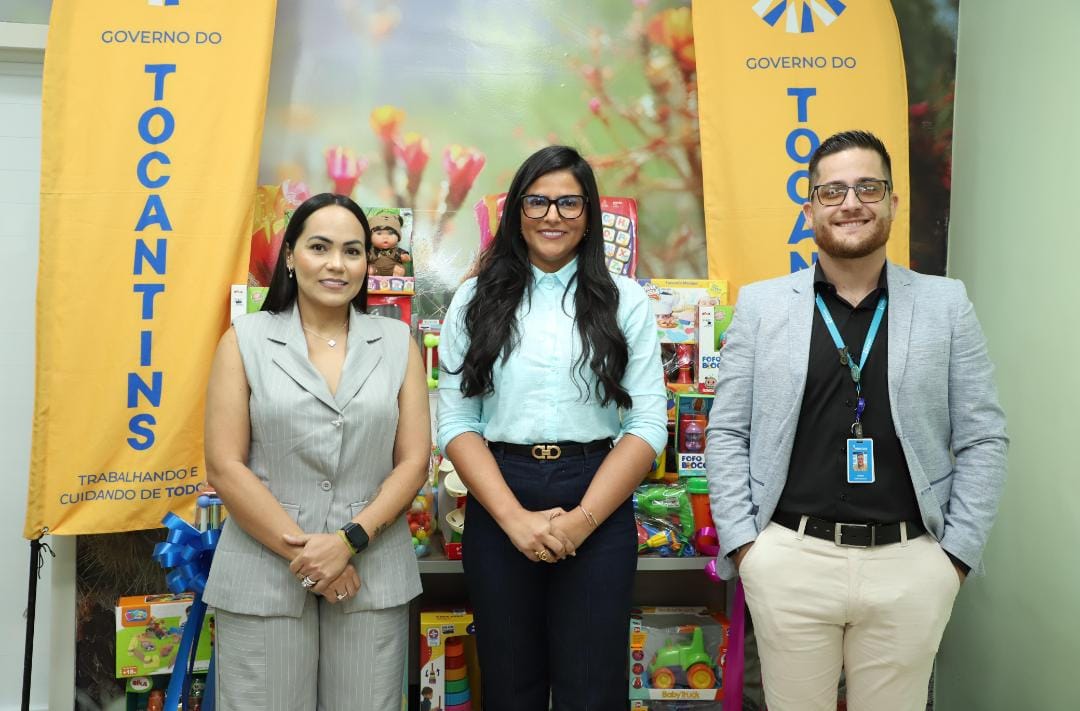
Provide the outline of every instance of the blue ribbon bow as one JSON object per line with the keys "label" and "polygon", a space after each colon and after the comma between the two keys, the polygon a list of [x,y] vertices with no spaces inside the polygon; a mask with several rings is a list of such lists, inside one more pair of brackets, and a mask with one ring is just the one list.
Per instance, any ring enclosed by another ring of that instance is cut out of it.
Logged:
{"label": "blue ribbon bow", "polygon": [[[168,532],[165,542],[156,545],[152,557],[167,571],[166,578],[168,589],[174,593],[193,592],[195,596],[186,621],[177,654],[173,672],[166,692],[165,709],[177,709],[188,698],[195,654],[207,605],[201,600],[220,533],[219,528],[201,532],[175,514],[169,512],[162,522]],[[214,711],[214,655],[212,650],[202,707],[203,711]]]}

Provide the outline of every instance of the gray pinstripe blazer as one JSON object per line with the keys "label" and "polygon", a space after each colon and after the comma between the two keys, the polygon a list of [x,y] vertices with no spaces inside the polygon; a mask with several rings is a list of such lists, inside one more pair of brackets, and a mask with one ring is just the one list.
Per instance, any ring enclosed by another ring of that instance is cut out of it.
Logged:
{"label": "gray pinstripe blazer", "polygon": [[[248,465],[305,533],[334,532],[358,513],[373,497],[393,467],[393,449],[398,421],[397,399],[408,359],[409,328],[399,321],[352,311],[344,366],[336,393],[332,396],[324,379],[310,362],[297,308],[275,315],[263,311],[238,318],[234,324],[250,391],[251,440]],[[307,593],[288,571],[288,562],[258,543],[231,520],[226,520],[203,597],[210,605],[241,614],[300,617]],[[361,579],[360,593],[345,603],[346,612],[402,605],[422,591],[408,525],[401,517],[352,561]]]}
{"label": "gray pinstripe blazer", "polygon": [[[908,465],[924,525],[944,548],[977,571],[1005,482],[1007,443],[1004,414],[998,403],[986,343],[963,284],[956,280],[923,275],[888,262],[888,384],[893,422]],[[723,578],[735,577],[735,567],[726,554],[755,538],[771,520],[786,481],[806,380],[814,309],[813,268],[742,288],[721,360],[720,376],[707,430],[706,462],[712,510],[722,547],[717,568]]]}

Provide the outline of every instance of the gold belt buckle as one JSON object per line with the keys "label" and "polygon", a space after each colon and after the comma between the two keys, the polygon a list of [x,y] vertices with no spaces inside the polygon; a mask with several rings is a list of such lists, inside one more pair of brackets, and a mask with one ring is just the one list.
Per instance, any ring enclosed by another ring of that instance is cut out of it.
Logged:
{"label": "gold belt buckle", "polygon": [[532,456],[538,460],[558,460],[561,456],[561,448],[557,445],[552,444],[550,445],[533,445],[531,452]]}

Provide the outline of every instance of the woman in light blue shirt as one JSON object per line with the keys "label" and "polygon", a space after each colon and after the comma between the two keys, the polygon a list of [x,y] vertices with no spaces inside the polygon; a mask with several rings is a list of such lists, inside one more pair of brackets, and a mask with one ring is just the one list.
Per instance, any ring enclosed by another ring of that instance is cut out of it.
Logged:
{"label": "woman in light blue shirt", "polygon": [[574,149],[551,145],[528,158],[513,177],[495,239],[481,257],[476,276],[459,287],[448,310],[441,334],[438,425],[438,442],[469,488],[463,551],[465,574],[476,619],[484,703],[488,708],[546,711],[550,698],[556,709],[622,709],[626,707],[626,658],[632,582],[636,564],[636,533],[630,496],[666,442],[666,401],[655,320],[645,293],[635,281],[607,271],[603,246],[599,193],[589,165]]}

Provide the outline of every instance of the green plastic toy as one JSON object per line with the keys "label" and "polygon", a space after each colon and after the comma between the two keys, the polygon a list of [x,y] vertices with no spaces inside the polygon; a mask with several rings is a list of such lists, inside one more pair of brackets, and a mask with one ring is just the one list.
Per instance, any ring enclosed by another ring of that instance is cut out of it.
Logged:
{"label": "green plastic toy", "polygon": [[651,517],[670,520],[680,526],[684,535],[688,540],[692,540],[695,532],[692,505],[684,484],[650,484],[638,487],[634,495],[634,505],[636,510]]}
{"label": "green plastic toy", "polygon": [[701,627],[695,625],[689,643],[677,644],[674,638],[669,638],[655,654],[649,667],[651,688],[666,689],[674,688],[679,678],[684,675],[689,687],[695,689],[707,689],[715,687],[716,679],[712,666],[712,660],[706,651]]}

